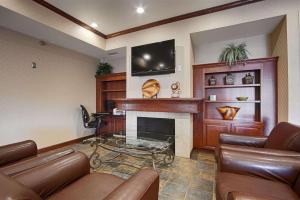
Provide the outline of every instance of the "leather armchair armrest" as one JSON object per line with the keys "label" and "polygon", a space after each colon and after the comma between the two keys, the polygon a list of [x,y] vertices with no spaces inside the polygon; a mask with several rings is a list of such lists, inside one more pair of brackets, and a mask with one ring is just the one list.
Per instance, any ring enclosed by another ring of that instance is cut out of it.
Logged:
{"label": "leather armchair armrest", "polygon": [[266,179],[279,181],[290,185],[291,186],[295,183],[297,178],[300,171],[300,161],[299,157],[295,157],[277,156],[266,154],[261,154],[244,152],[228,150],[221,150],[219,157],[219,170],[222,172],[228,172],[247,175],[253,176],[257,176]]}
{"label": "leather armchair armrest", "polygon": [[282,150],[274,149],[263,148],[249,147],[242,146],[236,145],[232,145],[224,144],[219,147],[219,151],[225,150],[229,150],[245,152],[250,153],[264,154],[278,156],[292,157],[299,158],[300,160],[300,153],[293,151]]}
{"label": "leather armchair armrest", "polygon": [[280,200],[282,199],[271,197],[258,195],[256,194],[247,193],[239,192],[230,192],[228,195],[227,200]]}
{"label": "leather armchair armrest", "polygon": [[222,133],[224,134],[220,134],[219,139],[219,143],[222,144],[240,145],[245,146],[259,147],[263,147],[267,139],[267,137],[260,136],[246,136],[238,135],[226,134]]}
{"label": "leather armchair armrest", "polygon": [[51,161],[65,156],[69,154],[74,153],[74,150],[72,149],[65,149],[67,150],[62,150],[40,154],[39,155],[32,158],[26,159],[9,165],[3,166],[5,167],[0,167],[0,172],[8,176],[15,176],[18,174],[31,169],[47,163]]}
{"label": "leather armchair armrest", "polygon": [[147,169],[143,169],[135,175],[123,183],[117,188],[109,195],[104,199],[107,200],[156,200],[158,199],[159,185],[159,176],[157,172],[153,170]]}
{"label": "leather armchair armrest", "polygon": [[58,190],[62,189],[67,185],[80,178],[90,173],[90,168],[89,161],[86,155],[77,151],[76,153],[72,153],[61,158],[51,161],[46,164],[36,167],[30,170],[24,171],[24,172],[13,177],[15,180],[31,189],[41,196],[42,200],[46,198]]}
{"label": "leather armchair armrest", "polygon": [[0,147],[0,166],[6,165],[20,160],[26,158],[37,155],[37,146],[35,142],[31,140],[27,140],[25,141],[16,143],[3,146]]}

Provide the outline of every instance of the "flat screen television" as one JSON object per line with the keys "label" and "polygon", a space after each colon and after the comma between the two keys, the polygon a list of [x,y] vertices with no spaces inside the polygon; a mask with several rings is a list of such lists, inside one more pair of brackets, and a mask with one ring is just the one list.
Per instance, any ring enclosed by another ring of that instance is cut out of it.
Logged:
{"label": "flat screen television", "polygon": [[175,73],[175,39],[139,46],[133,47],[132,46],[131,51],[132,60],[131,58],[131,67],[132,65],[131,72],[132,76],[138,76],[157,75],[164,74]]}

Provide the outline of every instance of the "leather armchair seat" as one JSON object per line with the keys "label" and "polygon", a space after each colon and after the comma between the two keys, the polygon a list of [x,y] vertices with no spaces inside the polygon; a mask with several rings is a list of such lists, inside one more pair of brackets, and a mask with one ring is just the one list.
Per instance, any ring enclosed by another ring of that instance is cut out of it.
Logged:
{"label": "leather armchair seat", "polygon": [[216,180],[217,182],[216,188],[216,192],[217,200],[299,200],[299,196],[292,190],[292,188],[287,185],[280,182],[273,181],[259,178],[250,176],[224,172],[222,173],[218,173]]}
{"label": "leather armchair seat", "polygon": [[31,140],[27,140],[25,141],[16,143],[3,146],[0,147],[0,172],[6,175],[10,176],[14,176],[27,170],[47,163],[51,161],[65,156],[74,152],[74,149],[68,149],[56,151],[48,152],[49,153],[38,154],[37,146],[35,142]]}
{"label": "leather armchair seat", "polygon": [[295,200],[299,200],[300,192],[300,161],[299,157],[291,156],[281,156],[277,155],[248,152],[237,151],[229,149],[224,149],[220,152],[218,165],[219,170],[216,182],[217,182],[216,186],[217,200],[241,199],[260,200],[277,200],[282,199]]}
{"label": "leather armchair seat", "polygon": [[100,173],[90,173],[89,159],[85,155],[79,152],[76,152],[55,160],[48,162],[47,165],[42,165],[26,171],[11,178],[0,173],[0,185],[1,189],[0,194],[0,199],[39,199],[62,200],[66,199],[79,200],[99,200],[103,199],[108,200],[158,200],[159,180],[158,172],[148,169],[144,169],[126,181],[116,176]]}
{"label": "leather armchair seat", "polygon": [[225,134],[220,134],[220,145],[216,152],[218,163],[218,171],[216,183],[216,192],[217,200],[295,200],[299,200],[300,194],[300,127],[285,122],[281,122],[276,126],[268,137],[239,136],[235,135]]}

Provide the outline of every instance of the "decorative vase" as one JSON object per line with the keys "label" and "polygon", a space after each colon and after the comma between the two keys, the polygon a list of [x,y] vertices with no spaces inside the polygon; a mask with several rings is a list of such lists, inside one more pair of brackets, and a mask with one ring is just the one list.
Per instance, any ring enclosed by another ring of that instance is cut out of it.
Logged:
{"label": "decorative vase", "polygon": [[234,83],[234,77],[232,73],[228,73],[224,78],[224,84],[227,85],[233,85]]}
{"label": "decorative vase", "polygon": [[215,77],[213,75],[209,78],[208,83],[211,87],[212,86],[216,85],[217,81]]}
{"label": "decorative vase", "polygon": [[233,120],[237,113],[240,109],[239,107],[224,106],[222,107],[217,107],[218,112],[221,114],[224,120]]}
{"label": "decorative vase", "polygon": [[243,84],[253,84],[254,82],[254,76],[252,76],[250,72],[249,73],[245,75],[245,76],[242,80]]}

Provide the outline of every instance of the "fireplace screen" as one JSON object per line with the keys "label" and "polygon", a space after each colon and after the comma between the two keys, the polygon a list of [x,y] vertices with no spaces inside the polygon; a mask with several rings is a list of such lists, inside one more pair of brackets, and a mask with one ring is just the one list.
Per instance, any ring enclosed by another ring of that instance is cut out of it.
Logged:
{"label": "fireplace screen", "polygon": [[175,135],[175,119],[163,118],[156,118],[142,117],[138,117],[137,120],[137,137],[140,138],[148,138],[160,140],[166,140],[170,136],[174,137]]}

